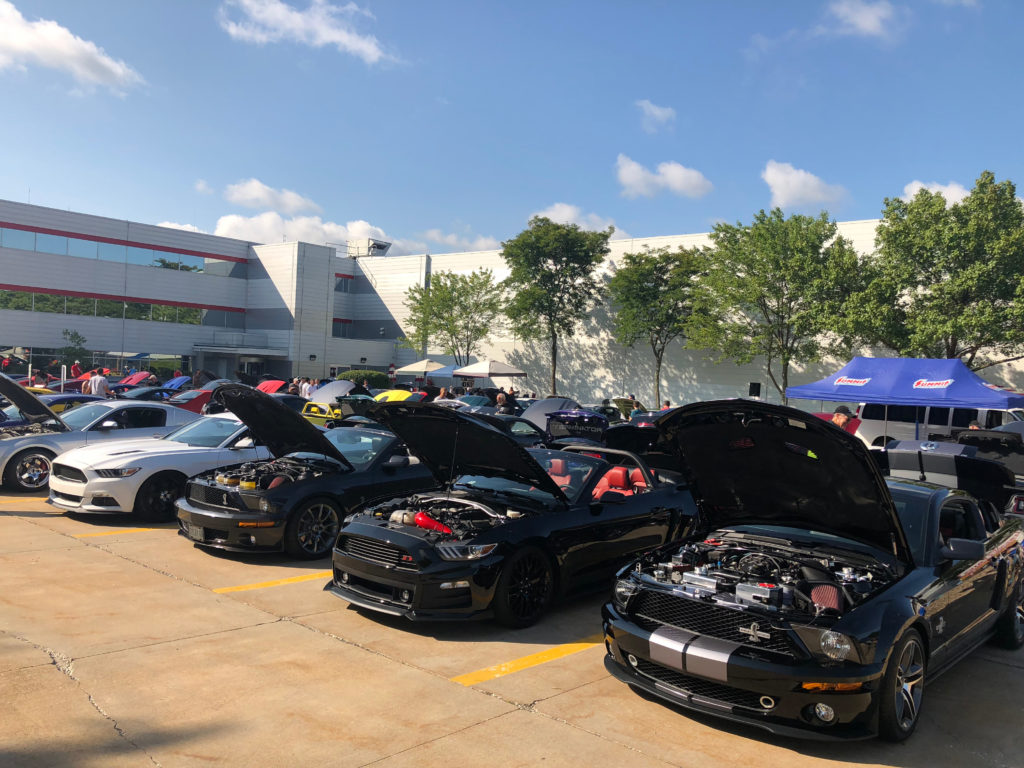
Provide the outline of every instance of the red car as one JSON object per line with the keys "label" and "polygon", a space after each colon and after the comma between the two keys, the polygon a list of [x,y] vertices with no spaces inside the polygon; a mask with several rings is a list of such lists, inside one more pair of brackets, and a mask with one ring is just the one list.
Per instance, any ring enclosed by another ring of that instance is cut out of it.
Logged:
{"label": "red car", "polygon": [[206,383],[201,388],[197,389],[188,390],[172,397],[164,402],[195,413],[201,413],[204,406],[209,402],[213,392],[220,384],[231,383],[229,379],[218,379]]}

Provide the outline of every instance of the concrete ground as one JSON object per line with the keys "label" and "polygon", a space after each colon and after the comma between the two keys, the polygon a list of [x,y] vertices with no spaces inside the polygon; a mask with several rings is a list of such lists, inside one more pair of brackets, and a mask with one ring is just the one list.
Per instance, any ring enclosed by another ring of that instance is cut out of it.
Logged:
{"label": "concrete ground", "polygon": [[822,744],[778,738],[757,730],[691,715],[642,697],[605,674],[599,640],[601,595],[563,605],[538,626],[516,633],[491,624],[423,625],[356,611],[323,590],[330,561],[299,563],[280,556],[247,557],[200,550],[178,536],[174,524],[141,527],[132,518],[75,518],[58,513],[36,496],[0,495],[0,766],[383,766],[702,766],[731,765],[797,768],[803,766],[1024,766],[1024,743],[1018,733],[1024,718],[1024,656],[984,646],[928,688],[918,733],[907,743]]}

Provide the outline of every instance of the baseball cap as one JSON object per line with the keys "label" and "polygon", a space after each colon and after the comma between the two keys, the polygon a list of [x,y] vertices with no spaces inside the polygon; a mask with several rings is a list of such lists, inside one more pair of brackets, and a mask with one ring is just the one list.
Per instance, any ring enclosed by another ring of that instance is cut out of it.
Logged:
{"label": "baseball cap", "polygon": [[835,409],[834,414],[841,414],[849,416],[853,415],[851,411],[848,407],[844,405],[840,405]]}

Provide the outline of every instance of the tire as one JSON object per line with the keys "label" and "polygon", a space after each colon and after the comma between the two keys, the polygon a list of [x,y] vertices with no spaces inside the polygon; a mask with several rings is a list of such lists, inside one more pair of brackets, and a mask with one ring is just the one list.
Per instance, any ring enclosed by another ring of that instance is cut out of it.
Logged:
{"label": "tire", "polygon": [[1012,650],[1018,649],[1024,645],[1024,574],[1017,581],[1016,587],[1013,591],[1007,608],[997,621],[995,635],[996,641],[1001,647]]}
{"label": "tire", "polygon": [[44,449],[28,449],[17,454],[9,461],[4,474],[4,484],[10,488],[22,492],[32,492],[46,489],[52,468],[53,453]]}
{"label": "tire", "polygon": [[512,628],[524,628],[536,623],[549,607],[554,594],[554,581],[551,562],[545,553],[536,547],[526,547],[517,551],[506,559],[499,578],[492,604],[496,620],[501,625]]}
{"label": "tire", "polygon": [[339,506],[335,502],[325,498],[317,498],[304,502],[290,515],[284,534],[284,551],[291,556],[306,559],[317,559],[327,556],[332,551],[340,526],[342,516]]}
{"label": "tire", "polygon": [[914,731],[919,720],[924,690],[927,659],[923,642],[919,633],[912,628],[902,636],[892,654],[879,690],[879,736],[886,741],[899,742],[908,738]]}
{"label": "tire", "polygon": [[149,522],[164,522],[174,520],[176,516],[175,501],[184,494],[186,480],[183,476],[172,473],[163,473],[154,476],[145,481],[138,491],[133,509],[133,514],[141,520]]}

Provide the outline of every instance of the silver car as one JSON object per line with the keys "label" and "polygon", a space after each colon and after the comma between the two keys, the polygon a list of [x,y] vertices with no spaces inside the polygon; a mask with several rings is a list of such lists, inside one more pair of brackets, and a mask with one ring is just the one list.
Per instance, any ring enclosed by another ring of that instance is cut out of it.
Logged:
{"label": "silver car", "polygon": [[54,413],[34,395],[5,375],[0,374],[0,394],[18,407],[29,423],[0,430],[0,477],[7,490],[32,491],[46,489],[54,457],[67,450],[104,441],[163,436],[178,427],[199,418],[198,414],[162,403],[113,400],[84,404],[58,415]]}

